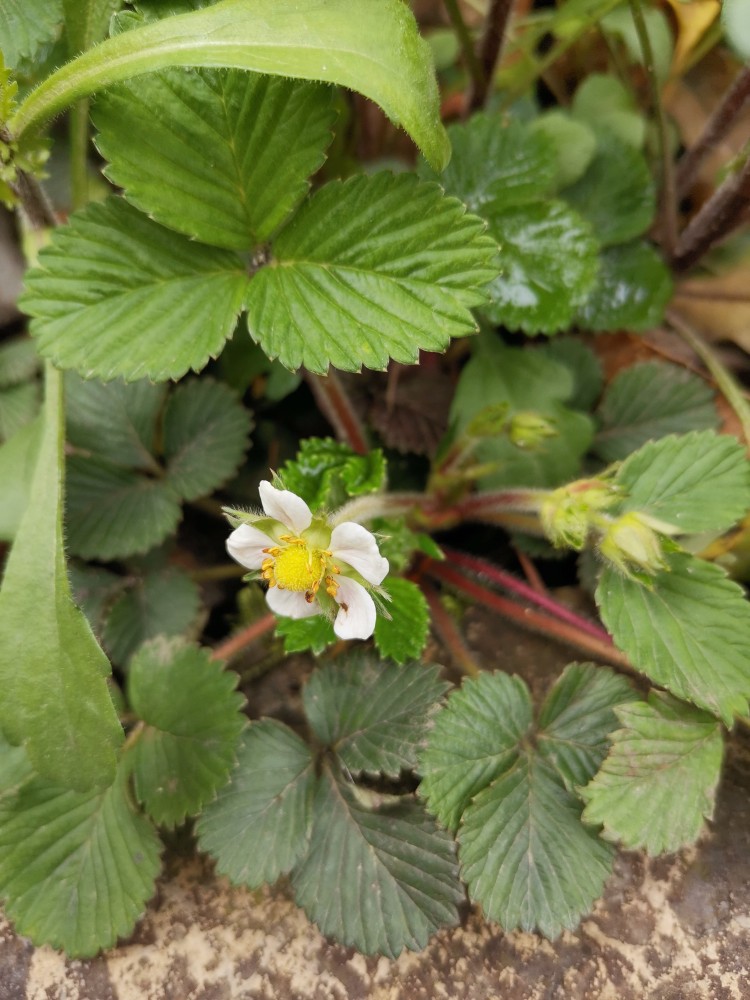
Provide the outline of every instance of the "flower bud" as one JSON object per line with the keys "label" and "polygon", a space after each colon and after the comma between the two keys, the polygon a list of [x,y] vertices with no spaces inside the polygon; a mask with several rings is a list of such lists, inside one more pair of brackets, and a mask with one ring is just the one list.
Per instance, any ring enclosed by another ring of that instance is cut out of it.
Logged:
{"label": "flower bud", "polygon": [[521,449],[533,451],[539,449],[547,438],[558,436],[559,432],[554,422],[533,411],[524,411],[515,414],[509,421],[508,436],[512,444]]}
{"label": "flower bud", "polygon": [[540,516],[545,533],[555,547],[567,547],[580,551],[584,546],[592,526],[592,522],[598,512],[612,505],[619,498],[616,489],[602,480],[580,480],[561,487],[547,495],[540,509]]}
{"label": "flower bud", "polygon": [[654,528],[650,518],[638,512],[629,512],[622,515],[612,522],[602,536],[598,546],[600,554],[626,575],[635,579],[652,576],[668,567],[664,554],[664,539]]}

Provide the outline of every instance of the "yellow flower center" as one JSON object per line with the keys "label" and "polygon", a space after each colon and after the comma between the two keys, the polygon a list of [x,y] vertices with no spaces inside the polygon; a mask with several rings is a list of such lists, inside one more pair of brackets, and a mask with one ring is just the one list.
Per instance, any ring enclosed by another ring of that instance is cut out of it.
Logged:
{"label": "yellow flower center", "polygon": [[291,544],[281,550],[276,557],[273,564],[273,574],[277,587],[291,591],[300,592],[317,591],[324,573],[326,560],[324,555],[320,550],[307,548],[309,547],[303,542],[300,544]]}

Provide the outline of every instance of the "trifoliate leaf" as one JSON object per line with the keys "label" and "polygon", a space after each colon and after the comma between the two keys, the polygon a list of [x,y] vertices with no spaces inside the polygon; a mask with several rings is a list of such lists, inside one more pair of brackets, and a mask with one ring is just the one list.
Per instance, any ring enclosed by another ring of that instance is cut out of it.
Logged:
{"label": "trifoliate leaf", "polygon": [[40,361],[35,349],[33,340],[27,337],[22,337],[6,341],[0,346],[0,388],[5,388],[31,379],[38,373],[40,366]]}
{"label": "trifoliate leaf", "polygon": [[481,904],[486,917],[499,922],[504,929],[537,930],[553,940],[564,929],[573,929],[601,893],[612,866],[613,849],[582,824],[580,803],[562,785],[550,764],[535,755],[522,753],[509,770],[478,794],[466,808],[458,837],[462,876],[468,886],[471,898]]}
{"label": "trifoliate leaf", "polygon": [[607,129],[623,142],[636,149],[642,149],[646,134],[646,123],[644,118],[637,110],[636,102],[632,92],[615,76],[595,73],[588,76],[577,89],[573,98],[571,113],[575,119],[598,129]]}
{"label": "trifoliate leaf", "polygon": [[184,635],[195,625],[200,609],[200,588],[186,574],[173,566],[148,573],[136,582],[128,586],[112,605],[106,620],[103,636],[104,644],[115,663],[125,665],[144,642],[159,636],[173,636]]}
{"label": "trifoliate leaf", "polygon": [[36,381],[14,385],[0,390],[0,442],[6,441],[14,436],[24,427],[33,421],[40,409],[40,392]]}
{"label": "trifoliate leaf", "polygon": [[622,460],[648,441],[662,438],[673,433],[716,428],[720,424],[712,390],[699,378],[688,371],[677,366],[656,362],[647,362],[623,370],[610,383],[597,412],[601,427],[594,440],[593,449],[606,462]]}
{"label": "trifoliate leaf", "polygon": [[451,338],[472,332],[476,326],[469,310],[486,299],[481,289],[497,272],[492,262],[496,247],[478,218],[465,214],[460,202],[445,197],[436,185],[418,181],[413,175],[380,173],[327,184],[314,194],[277,238],[273,248],[273,259],[251,280],[246,299],[249,332],[267,354],[294,370],[302,365],[314,372],[325,373],[330,366],[356,372],[363,366],[384,370],[390,358],[405,363],[415,363],[420,349],[444,351]]}
{"label": "trifoliate leaf", "polygon": [[590,409],[600,395],[604,383],[602,365],[594,351],[579,340],[572,337],[558,337],[548,342],[540,348],[546,356],[565,366],[573,377],[574,384],[572,395],[565,400],[572,408],[585,411]]}
{"label": "trifoliate leaf", "polygon": [[38,945],[46,944],[65,951],[69,957],[87,958],[116,943],[117,939],[130,934],[154,888],[159,868],[160,843],[151,822],[135,809],[128,789],[128,764],[121,762],[115,783],[102,792],[76,792],[35,777],[0,804],[0,894],[5,902],[5,911],[17,930]]}
{"label": "trifoliate leaf", "polygon": [[383,614],[378,614],[374,634],[375,645],[383,656],[400,663],[419,657],[423,651],[427,641],[429,630],[429,608],[423,593],[417,585],[402,578],[394,577],[386,582],[385,588],[392,600],[385,606],[390,618]]}
{"label": "trifoliate leaf", "polygon": [[62,0],[4,0],[0,6],[0,46],[5,64],[9,67],[16,67],[22,59],[32,57],[40,45],[53,40],[62,21]]}
{"label": "trifoliate leaf", "polygon": [[603,835],[630,849],[645,848],[650,855],[676,851],[694,842],[700,834],[705,819],[710,819],[713,813],[715,793],[720,774],[723,751],[721,726],[714,717],[659,692],[651,692],[648,702],[638,702],[620,707],[616,712],[623,727],[611,735],[612,747],[598,774],[581,792],[585,803],[584,820],[604,826]]}
{"label": "trifoliate leaf", "polygon": [[501,273],[486,287],[491,301],[483,310],[490,320],[511,330],[521,330],[530,334],[552,334],[569,327],[574,314],[587,298],[594,283],[598,267],[598,245],[588,223],[576,212],[559,200],[546,200],[488,216],[490,233],[499,243],[498,265]]}
{"label": "trifoliate leaf", "polygon": [[280,616],[276,618],[275,633],[284,639],[284,653],[289,653],[310,651],[317,656],[337,640],[331,621],[323,615],[319,614],[305,619],[293,619]]}
{"label": "trifoliate leaf", "polygon": [[329,89],[308,83],[235,70],[173,69],[143,76],[109,90],[96,101],[93,117],[100,134],[96,145],[110,163],[104,172],[113,183],[123,188],[127,200],[159,222],[206,244],[246,251],[269,238],[290,215],[308,190],[308,177],[320,167],[331,138],[332,111]]}
{"label": "trifoliate leaf", "polygon": [[11,541],[15,535],[23,514],[29,503],[30,490],[35,468],[43,426],[43,418],[41,414],[34,420],[25,426],[14,436],[0,446],[0,541]]}
{"label": "trifoliate leaf", "polygon": [[133,772],[136,794],[155,823],[171,827],[180,824],[187,816],[196,814],[226,782],[235,760],[238,742],[246,720],[242,714],[243,696],[235,691],[238,679],[236,674],[225,671],[220,663],[211,659],[209,651],[179,640],[169,640],[162,636],[142,646],[131,662],[128,678],[128,696],[134,712],[146,725],[133,748]]}
{"label": "trifoliate leaf", "polygon": [[648,243],[637,241],[607,248],[602,252],[597,280],[588,297],[579,310],[577,322],[582,328],[598,332],[625,329],[640,331],[658,326],[663,319],[665,309],[671,297],[673,288],[671,275],[659,254]]}
{"label": "trifoliate leaf", "polygon": [[588,125],[559,110],[554,110],[541,115],[531,123],[531,130],[544,136],[554,149],[556,160],[556,169],[554,184],[556,190],[571,185],[582,176],[594,156],[597,146],[596,136]]}
{"label": "trifoliate leaf", "polygon": [[519,678],[500,673],[481,675],[474,680],[465,682],[448,700],[446,707],[437,714],[427,747],[420,755],[420,771],[423,776],[419,791],[428,808],[446,828],[454,832],[458,827],[462,814],[475,795],[509,769],[518,758],[518,744],[530,727],[532,720],[531,704],[527,688]]}
{"label": "trifoliate leaf", "polygon": [[184,500],[192,500],[212,492],[236,473],[248,446],[248,436],[252,426],[250,415],[230,389],[223,384],[205,378],[184,382],[171,394],[164,413],[163,430],[163,444],[167,481]]}
{"label": "trifoliate leaf", "polygon": [[625,652],[635,667],[677,696],[708,710],[731,726],[734,715],[747,715],[750,695],[750,608],[741,588],[718,566],[679,552],[668,554],[669,570],[657,574],[650,589],[608,567],[603,570],[596,592],[596,600],[604,622],[619,648]]}
{"label": "trifoliate leaf", "polygon": [[351,774],[363,772],[397,778],[403,770],[417,769],[417,750],[423,746],[431,717],[448,685],[440,681],[437,668],[419,663],[398,666],[378,661],[370,657],[353,655],[343,664],[331,664],[315,672],[304,689],[303,698],[308,721],[318,739],[333,750]]}
{"label": "trifoliate leaf", "polygon": [[685,532],[719,531],[730,526],[745,515],[750,507],[750,466],[743,447],[736,438],[707,430],[681,435],[673,435],[648,443],[628,458],[617,471],[616,484],[627,493],[622,510],[640,510]]}
{"label": "trifoliate leaf", "polygon": [[321,509],[334,510],[350,498],[377,491],[384,487],[386,475],[385,460],[381,449],[371,449],[364,455],[358,455],[347,445],[328,438],[311,438],[302,441],[295,459],[287,461],[279,473],[285,487],[303,498],[314,511]]}
{"label": "trifoliate leaf", "polygon": [[242,262],[234,253],[197,244],[156,224],[117,196],[89,206],[53,233],[51,245],[40,252],[37,265],[27,275],[21,307],[33,317],[32,327],[40,353],[64,368],[75,368],[82,376],[110,379],[120,375],[131,381],[144,376],[159,380],[181,377],[188,369],[198,370],[219,353],[236,323],[248,281]]}
{"label": "trifoliate leaf", "polygon": [[315,786],[314,760],[308,747],[292,730],[275,720],[266,719],[252,723],[242,739],[238,753],[238,763],[232,774],[231,782],[222,788],[216,800],[209,804],[196,824],[199,846],[215,858],[218,871],[237,883],[256,888],[265,883],[273,883],[295,865],[307,847],[311,821],[311,809]]}
{"label": "trifoliate leaf", "polygon": [[313,823],[309,852],[292,873],[295,900],[324,933],[367,954],[379,953],[394,958],[404,949],[421,950],[435,930],[458,923],[457,904],[462,898],[451,837],[439,830],[418,804],[409,799],[368,810],[352,794],[348,786],[324,770],[313,807]]}

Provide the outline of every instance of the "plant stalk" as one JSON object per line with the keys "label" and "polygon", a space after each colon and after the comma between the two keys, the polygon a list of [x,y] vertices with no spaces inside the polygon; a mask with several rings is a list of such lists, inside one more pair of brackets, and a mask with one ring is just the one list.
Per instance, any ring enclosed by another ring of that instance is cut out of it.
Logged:
{"label": "plant stalk", "polygon": [[450,20],[459,42],[466,68],[469,73],[471,80],[472,91],[476,88],[486,86],[482,66],[476,53],[473,42],[460,10],[458,0],[444,0],[444,4]]}
{"label": "plant stalk", "polygon": [[349,445],[357,454],[364,455],[370,451],[364,427],[338,377],[331,368],[327,375],[322,376],[306,371],[302,372],[321,412],[332,426],[339,440]]}
{"label": "plant stalk", "polygon": [[479,49],[478,60],[481,70],[481,76],[477,79],[473,78],[468,103],[469,112],[484,108],[497,65],[499,60],[503,43],[514,4],[514,0],[491,0],[485,23],[485,30]]}
{"label": "plant stalk", "polygon": [[268,613],[214,648],[210,658],[214,660],[229,660],[241,652],[248,646],[255,642],[273,629],[275,624],[276,618],[273,613]]}
{"label": "plant stalk", "polygon": [[450,654],[455,663],[466,675],[474,677],[480,675],[480,668],[466,646],[453,618],[445,608],[435,588],[425,581],[421,581],[420,585],[430,609],[432,625],[439,638]]}

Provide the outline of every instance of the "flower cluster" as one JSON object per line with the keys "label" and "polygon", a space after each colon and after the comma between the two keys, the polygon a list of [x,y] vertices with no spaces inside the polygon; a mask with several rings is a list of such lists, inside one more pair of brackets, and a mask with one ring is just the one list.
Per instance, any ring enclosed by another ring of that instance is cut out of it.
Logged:
{"label": "flower cluster", "polygon": [[242,520],[226,541],[228,552],[237,562],[260,575],[268,584],[266,599],[271,610],[280,615],[298,619],[324,613],[333,618],[334,632],[341,639],[366,639],[374,632],[377,611],[370,590],[378,586],[389,572],[388,560],[380,555],[375,536],[361,525],[348,521],[332,525],[326,518],[314,517],[305,500],[290,491],[276,488],[269,481],[261,481],[259,489],[264,515],[240,515],[232,511],[234,521]]}

